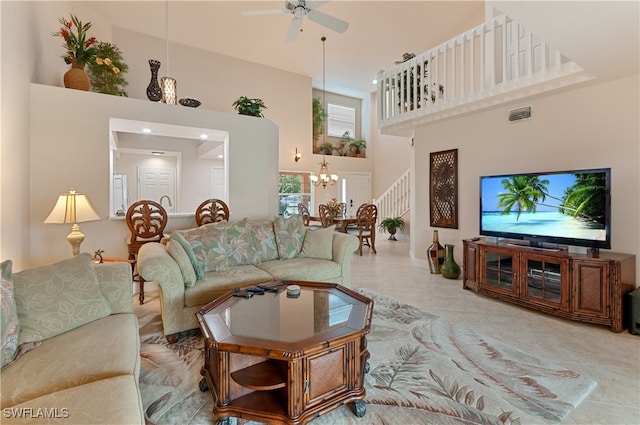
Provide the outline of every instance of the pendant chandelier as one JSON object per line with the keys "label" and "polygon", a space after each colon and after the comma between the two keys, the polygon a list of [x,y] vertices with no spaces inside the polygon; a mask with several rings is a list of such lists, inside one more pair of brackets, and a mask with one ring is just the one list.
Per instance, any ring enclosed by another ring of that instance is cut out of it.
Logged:
{"label": "pendant chandelier", "polygon": [[[334,186],[338,180],[338,174],[331,174],[328,169],[328,165],[330,165],[326,162],[326,158],[323,154],[323,160],[320,164],[321,166],[318,175],[311,174],[310,178],[311,182],[314,186],[322,185],[323,189],[328,185]],[[323,107],[326,107],[325,96],[326,91],[325,86],[325,45],[326,37],[322,36],[321,40],[323,44]],[[323,139],[326,144],[326,128],[325,130]]]}

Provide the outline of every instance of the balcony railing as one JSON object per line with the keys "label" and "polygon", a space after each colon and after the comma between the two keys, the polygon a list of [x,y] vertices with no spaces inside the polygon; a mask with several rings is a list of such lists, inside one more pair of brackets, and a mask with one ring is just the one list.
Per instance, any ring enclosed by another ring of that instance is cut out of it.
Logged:
{"label": "balcony railing", "polygon": [[523,27],[505,15],[501,15],[402,63],[388,71],[381,71],[378,75],[378,107],[379,125],[384,133],[406,134],[406,130],[414,126],[529,96],[592,78],[577,65]]}

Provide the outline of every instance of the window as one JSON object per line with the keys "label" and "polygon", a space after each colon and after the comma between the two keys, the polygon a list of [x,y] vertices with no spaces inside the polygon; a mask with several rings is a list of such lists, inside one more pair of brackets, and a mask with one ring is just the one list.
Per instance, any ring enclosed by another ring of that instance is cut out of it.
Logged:
{"label": "window", "polygon": [[312,210],[310,190],[311,186],[309,177],[309,173],[286,172],[282,171],[279,174],[279,215],[286,217],[293,215],[298,214],[298,204],[302,203],[308,207],[310,211]]}
{"label": "window", "polygon": [[327,103],[328,121],[327,119],[328,129],[327,135],[333,137],[340,137],[347,131],[352,135],[357,134],[356,129],[356,110],[354,107],[350,107]]}

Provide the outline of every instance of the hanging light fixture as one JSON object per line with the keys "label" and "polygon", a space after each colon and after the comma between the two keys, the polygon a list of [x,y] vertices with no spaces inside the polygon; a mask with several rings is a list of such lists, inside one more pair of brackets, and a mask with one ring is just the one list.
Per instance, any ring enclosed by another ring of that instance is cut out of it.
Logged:
{"label": "hanging light fixture", "polygon": [[[161,78],[160,83],[162,95],[162,102],[169,104],[177,104],[177,83],[174,78],[165,76]],[[168,28],[168,0],[167,0],[165,4],[165,31],[166,53],[167,74],[169,74],[169,51]]]}
{"label": "hanging light fixture", "polygon": [[[323,161],[319,164],[321,165],[320,170],[318,175],[311,174],[310,178],[311,182],[314,186],[322,185],[323,189],[328,185],[334,186],[338,180],[338,174],[331,174],[328,169],[329,163],[326,162],[326,158],[323,154]],[[326,105],[325,98],[326,91],[326,87],[325,74],[326,74],[325,45],[326,37],[322,36],[321,40],[323,44],[323,107],[327,106]],[[323,139],[326,144],[326,130],[325,128]]]}

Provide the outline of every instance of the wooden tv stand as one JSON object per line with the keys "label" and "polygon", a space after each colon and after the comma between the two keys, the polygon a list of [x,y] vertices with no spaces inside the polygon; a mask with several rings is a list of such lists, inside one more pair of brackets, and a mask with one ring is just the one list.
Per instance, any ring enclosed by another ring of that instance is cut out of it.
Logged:
{"label": "wooden tv stand", "polygon": [[568,319],[610,326],[612,332],[621,332],[625,327],[623,310],[624,296],[635,288],[635,255],[607,252],[583,254],[570,253],[567,249],[553,250],[523,246],[504,241],[493,243],[482,240],[463,240],[463,287],[488,296]]}

